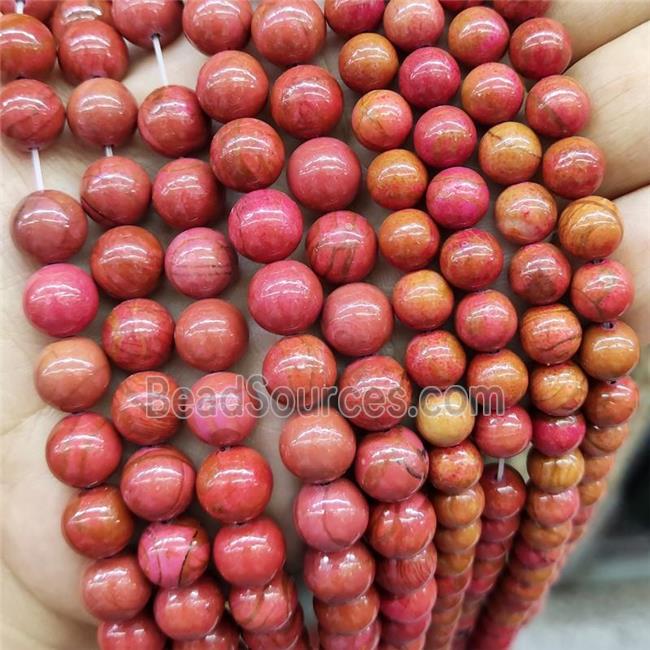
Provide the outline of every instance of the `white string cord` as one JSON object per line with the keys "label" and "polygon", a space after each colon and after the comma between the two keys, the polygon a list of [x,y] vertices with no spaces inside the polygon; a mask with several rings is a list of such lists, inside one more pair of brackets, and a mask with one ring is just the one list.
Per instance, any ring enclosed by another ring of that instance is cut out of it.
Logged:
{"label": "white string cord", "polygon": [[104,153],[105,157],[109,157],[113,156],[113,150],[112,145],[105,145],[104,148]]}
{"label": "white string cord", "polygon": [[169,85],[167,73],[164,61],[160,39],[159,35],[155,34],[152,37],[153,46],[163,86]]}
{"label": "white string cord", "polygon": [[15,9],[17,14],[23,14],[24,12],[24,0],[16,0],[15,5]]}
{"label": "white string cord", "polygon": [[505,464],[505,460],[501,457],[498,461],[497,476],[497,481],[500,481],[499,482],[503,479]]}
{"label": "white string cord", "polygon": [[44,185],[41,165],[39,151],[34,147],[31,151],[31,156],[35,180],[36,188],[38,191],[42,191],[44,189]]}

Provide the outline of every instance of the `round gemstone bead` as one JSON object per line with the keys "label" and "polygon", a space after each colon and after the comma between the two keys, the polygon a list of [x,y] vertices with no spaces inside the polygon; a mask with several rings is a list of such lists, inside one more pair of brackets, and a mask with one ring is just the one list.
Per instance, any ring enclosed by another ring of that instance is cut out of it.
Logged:
{"label": "round gemstone bead", "polygon": [[379,23],[383,14],[385,6],[384,0],[325,0],[324,11],[326,19],[331,29],[341,35],[352,35],[364,32],[373,32]]}
{"label": "round gemstone bead", "polygon": [[420,398],[416,421],[418,431],[429,443],[438,447],[450,447],[459,444],[469,436],[474,425],[475,419],[467,393],[464,389],[453,387],[444,391],[437,390],[425,392]]}
{"label": "round gemstone bead", "polygon": [[450,22],[448,34],[448,45],[450,53],[459,61],[470,67],[476,66],[483,63],[497,61],[502,57],[507,47],[510,35],[509,29],[506,22],[499,14],[489,7],[476,6],[464,9]]}
{"label": "round gemstone bead", "polygon": [[462,345],[454,335],[444,330],[440,330],[432,332],[424,333],[413,338],[408,345],[405,354],[405,363],[407,371],[412,380],[422,388],[433,387],[444,389],[459,382],[465,371],[466,363],[466,355]]}
{"label": "round gemstone bead", "polygon": [[636,366],[639,360],[639,340],[633,329],[622,321],[614,321],[589,326],[584,332],[582,343],[579,353],[579,362],[583,369],[592,377],[599,380],[612,380],[630,373]]}
{"label": "round gemstone bead", "polygon": [[385,151],[400,147],[409,135],[413,125],[413,117],[411,109],[403,97],[393,90],[372,90],[362,96],[354,106],[351,116],[351,127],[356,138],[364,147],[374,151]]}
{"label": "round gemstone bead", "polygon": [[434,576],[437,562],[436,546],[429,544],[420,551],[411,556],[404,559],[394,559],[382,558],[378,560],[376,571],[376,581],[382,588],[395,595],[404,595],[424,585]]}
{"label": "round gemstone bead", "polygon": [[[113,26],[111,4],[106,0],[63,0],[59,2],[54,1],[55,8],[50,20],[50,28],[56,40],[60,40],[67,27],[74,22],[86,20],[99,20]],[[36,0],[35,5],[47,5],[48,1]]]}
{"label": "round gemstone bead", "polygon": [[483,461],[480,453],[474,444],[466,440],[457,445],[449,447],[434,447],[429,452],[429,480],[436,489],[447,494],[457,494],[466,490],[477,484],[483,471]]}
{"label": "round gemstone bead", "polygon": [[187,38],[202,52],[208,56],[224,50],[242,50],[249,40],[252,17],[252,8],[249,0],[187,0],[184,4],[182,19],[183,30]]}
{"label": "round gemstone bead", "polygon": [[496,458],[509,458],[517,455],[527,448],[533,435],[532,430],[531,418],[526,410],[519,406],[512,406],[501,413],[479,414],[476,420],[476,424],[473,434],[474,441],[483,454]]}
{"label": "round gemstone bead", "polygon": [[429,265],[437,251],[440,241],[440,235],[436,226],[427,213],[416,209],[405,209],[390,214],[381,224],[378,235],[379,249],[386,260],[395,267],[405,272],[419,270]]}
{"label": "round gemstone bead", "polygon": [[570,359],[579,349],[582,337],[582,330],[579,320],[571,310],[562,304],[553,304],[545,306],[533,307],[525,312],[520,321],[520,337],[523,349],[531,359],[541,364],[552,364],[561,363]]}
{"label": "round gemstone bead", "polygon": [[382,35],[377,33],[361,33],[348,40],[340,49],[338,60],[338,67],[341,78],[348,87],[359,93],[366,93],[372,90],[387,88],[397,73],[399,66],[399,61],[397,53],[390,41]]}
{"label": "round gemstone bead", "polygon": [[561,416],[546,415],[538,412],[533,418],[533,435],[532,440],[534,447],[547,456],[561,456],[571,451],[580,445],[585,435],[586,425],[584,417],[581,413],[577,413]]}
{"label": "round gemstone bead", "polygon": [[453,528],[466,526],[479,517],[483,511],[485,500],[483,490],[480,484],[476,485],[456,494],[446,494],[439,492],[434,493],[432,500],[433,505],[435,509],[439,524],[448,528]]}
{"label": "round gemstone bead", "polygon": [[415,206],[425,193],[428,179],[426,168],[420,159],[410,151],[403,149],[394,149],[379,154],[369,165],[366,180],[368,192],[374,201],[382,207],[393,210],[398,210]]}
{"label": "round gemstone bead", "polygon": [[55,42],[52,34],[45,24],[31,15],[14,13],[7,13],[0,16],[0,70],[2,77],[2,82],[6,83],[18,78],[46,78],[52,70],[56,59],[56,51]]}
{"label": "round gemstone bead", "polygon": [[534,406],[548,415],[557,416],[564,416],[572,414],[580,408],[587,396],[588,384],[587,378],[578,365],[571,361],[551,366],[539,366],[533,369],[530,376],[530,397]]}
{"label": "round gemstone bead", "polygon": [[559,493],[576,486],[580,483],[584,473],[584,459],[579,449],[575,449],[559,456],[553,457],[544,455],[535,449],[531,449],[527,458],[527,468],[532,484],[542,491],[552,494]]}
{"label": "round gemstone bead", "polygon": [[[25,15],[32,16],[42,22],[47,21],[50,17],[55,9],[55,5],[58,5],[57,0],[26,0],[23,4],[23,11]],[[0,0],[0,11],[4,14],[9,14],[16,13],[17,8],[17,4],[16,0]]]}
{"label": "round gemstone bead", "polygon": [[593,457],[611,454],[618,450],[628,437],[629,433],[629,424],[623,423],[624,424],[600,427],[589,425],[587,429],[581,448],[584,454]]}
{"label": "round gemstone bead", "polygon": [[508,408],[519,402],[525,396],[528,386],[528,371],[522,359],[508,348],[500,351],[475,355],[468,366],[466,380],[467,386],[475,401],[483,407],[484,411],[492,412],[504,408]]}
{"label": "round gemstone bead", "polygon": [[365,629],[378,617],[380,600],[377,592],[372,586],[368,591],[355,599],[339,604],[332,604],[324,603],[316,599],[314,603],[314,610],[321,628],[331,633],[352,635]]}
{"label": "round gemstone bead", "polygon": [[532,18],[542,16],[547,10],[550,4],[550,0],[494,0],[494,8],[506,19],[514,23],[520,23]]}
{"label": "round gemstone bead", "polygon": [[244,630],[242,635],[248,649],[251,650],[265,650],[269,648],[291,647],[297,650],[307,650],[305,639],[304,617],[303,613],[302,606],[298,604],[287,622],[276,630],[265,632],[253,632]]}
{"label": "round gemstone bead", "polygon": [[167,640],[151,617],[145,614],[140,614],[126,621],[112,622],[103,622],[98,626],[97,633],[98,644],[102,650],[163,650]]}
{"label": "round gemstone bead", "polygon": [[517,470],[509,465],[504,465],[503,476],[499,477],[499,471],[498,464],[493,463],[486,466],[480,482],[485,497],[484,517],[492,519],[504,519],[514,516],[520,512],[524,506],[526,499],[526,486],[521,476]]}
{"label": "round gemstone bead", "polygon": [[411,0],[393,0],[387,4],[383,17],[384,32],[389,40],[403,51],[411,51],[435,43],[441,35],[444,27],[444,11],[437,0],[419,0],[415,3]]}
{"label": "round gemstone bead", "polygon": [[418,330],[430,330],[439,327],[446,322],[452,312],[454,300],[452,290],[441,275],[431,270],[421,270],[404,275],[394,286],[392,294],[392,302],[396,315],[405,325]]}
{"label": "round gemstone bead", "polygon": [[606,427],[620,425],[630,419],[638,407],[639,403],[639,390],[637,385],[631,377],[623,377],[616,380],[595,383],[591,386],[584,405],[584,413],[592,425],[599,427]]}
{"label": "round gemstone bead", "polygon": [[[185,641],[174,641],[172,646],[173,650],[238,650],[239,646],[240,636],[239,629],[235,627],[227,613],[225,612],[214,629],[205,636],[197,640]],[[140,650],[139,648],[133,650]]]}
{"label": "round gemstone bead", "polygon": [[178,37],[182,30],[182,14],[183,8],[181,2],[170,2],[166,0],[114,0],[112,4],[112,18],[117,29],[127,40],[143,48],[153,49],[152,36],[157,35],[162,46],[168,45]]}

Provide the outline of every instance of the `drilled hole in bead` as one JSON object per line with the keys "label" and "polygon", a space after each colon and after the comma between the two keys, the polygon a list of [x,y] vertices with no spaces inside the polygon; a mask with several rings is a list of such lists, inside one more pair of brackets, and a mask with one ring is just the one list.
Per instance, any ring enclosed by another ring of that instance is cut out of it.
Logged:
{"label": "drilled hole in bead", "polygon": [[602,325],[603,328],[607,330],[610,330],[614,328],[614,324],[615,323],[607,321],[609,322],[604,322]]}

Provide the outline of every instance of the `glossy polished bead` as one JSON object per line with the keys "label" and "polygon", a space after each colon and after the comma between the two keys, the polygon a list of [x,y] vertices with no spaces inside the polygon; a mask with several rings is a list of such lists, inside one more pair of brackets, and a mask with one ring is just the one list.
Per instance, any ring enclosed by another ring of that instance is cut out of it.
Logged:
{"label": "glossy polished bead", "polygon": [[[539,451],[548,456],[562,456],[580,445],[585,434],[586,426],[584,417],[579,413],[561,416],[551,416],[538,413],[533,416],[533,444]],[[570,364],[560,364],[565,366]]]}
{"label": "glossy polished bead", "polygon": [[585,471],[583,479],[584,483],[599,481],[607,477],[614,465],[616,458],[615,454],[608,455],[594,457],[585,456]]}
{"label": "glossy polished bead", "polygon": [[454,300],[452,290],[443,277],[434,271],[430,270],[421,270],[404,275],[394,286],[391,299],[393,307],[398,318],[407,326],[419,330],[429,330],[437,328],[446,322],[452,313]]}
{"label": "glossy polished bead", "polygon": [[376,355],[356,360],[345,368],[339,380],[339,406],[341,413],[355,425],[368,431],[386,430],[396,425],[406,416],[412,400],[412,387],[403,367],[391,357]]}
{"label": "glossy polished bead", "polygon": [[579,494],[576,488],[570,488],[564,491],[554,494],[550,494],[542,491],[536,488],[530,488],[528,494],[526,508],[529,515],[541,526],[554,526],[573,519],[577,513],[580,506],[580,501]]}
{"label": "glossy polished bead", "polygon": [[[109,25],[113,25],[111,3],[106,0],[64,0],[60,2],[54,2],[55,8],[50,20],[50,28],[57,41],[61,39],[67,27],[74,22],[86,20],[99,20]],[[36,4],[48,4],[37,0]]]}
{"label": "glossy polished bead", "polygon": [[440,265],[441,271],[446,280],[455,287],[468,291],[482,289],[493,283],[500,274],[503,266],[503,252],[496,238],[488,232],[475,228],[470,228],[452,234],[444,243],[440,252]]}
{"label": "glossy polished bead", "polygon": [[515,456],[526,449],[531,440],[532,434],[531,420],[526,410],[518,406],[515,406],[505,410],[503,414],[479,414],[473,434],[474,441],[483,454],[496,458],[509,458]]}
{"label": "glossy polished bead", "polygon": [[579,353],[579,359],[581,367],[592,377],[599,380],[612,380],[630,373],[638,365],[640,351],[638,337],[632,328],[622,321],[614,321],[592,325],[584,331],[582,344]]}
{"label": "glossy polished bead", "polygon": [[[533,131],[528,127],[518,122],[504,122],[493,127],[481,138],[478,155],[480,168],[494,182],[504,185],[510,185],[527,181],[535,174],[542,158],[542,148],[539,140]],[[545,176],[545,184],[549,184]],[[548,187],[554,191],[554,187]]]}
{"label": "glossy polished bead", "polygon": [[390,214],[381,224],[378,235],[379,249],[386,260],[395,267],[406,272],[418,270],[427,266],[436,254],[440,241],[440,235],[436,226],[427,213],[416,209],[405,209]]}
{"label": "glossy polished bead", "polygon": [[323,302],[323,291],[317,276],[304,264],[291,260],[285,260],[272,263],[258,270],[251,280],[248,289],[248,306],[250,314],[259,325],[270,332],[287,336],[301,332],[309,328],[319,316]]}
{"label": "glossy polished bead", "polygon": [[326,603],[341,603],[358,598],[370,588],[373,582],[375,574],[375,561],[372,555],[363,543],[358,542],[350,547],[336,552],[326,553],[312,549],[308,549],[305,554],[303,572],[305,583],[319,601]]}
{"label": "glossy polished bead", "polygon": [[210,633],[200,639],[188,641],[174,641],[172,646],[173,650],[238,650],[239,646],[239,630],[235,627],[227,613],[224,612],[217,625]]}
{"label": "glossy polished bead", "polygon": [[385,643],[398,644],[411,641],[422,636],[422,634],[429,628],[431,618],[430,614],[426,614],[412,622],[399,622],[388,619],[382,620],[382,638]]}
{"label": "glossy polished bead", "polygon": [[513,555],[522,565],[529,569],[537,569],[552,566],[554,566],[563,554],[564,550],[563,548],[550,549],[546,551],[542,551],[531,547],[519,538],[513,546]]}
{"label": "glossy polished bead", "polygon": [[454,18],[449,26],[448,37],[448,49],[455,58],[469,67],[473,67],[486,62],[498,61],[503,55],[507,47],[510,34],[509,29],[505,21],[499,14],[489,7],[476,6],[465,9]]}
{"label": "glossy polished bead", "polygon": [[382,558],[377,561],[376,581],[383,588],[394,595],[404,595],[422,586],[432,578],[436,569],[437,559],[436,546],[429,544],[420,551],[404,559],[392,559]]}
{"label": "glossy polished bead", "polygon": [[461,93],[461,99],[464,110],[474,119],[481,124],[492,125],[514,119],[522,105],[525,89],[517,74],[507,65],[500,63],[484,63],[471,70],[463,82]]}
{"label": "glossy polished bead", "polygon": [[242,118],[231,121],[220,128],[214,137],[210,149],[210,164],[218,180],[224,185],[239,192],[248,192],[266,187],[275,182],[281,173],[284,162],[285,149],[281,139],[276,131],[269,125],[255,118]]}
{"label": "glossy polished bead", "polygon": [[149,521],[170,520],[184,512],[190,504],[194,495],[195,472],[192,463],[182,452],[170,446],[150,447],[138,450],[129,458],[123,468],[120,483],[120,490],[127,505],[134,514]]}
{"label": "glossy polished bead", "polygon": [[584,413],[592,425],[599,427],[606,427],[619,425],[624,423],[632,417],[639,404],[639,388],[631,377],[623,377],[616,380],[595,383],[591,386],[584,405]]}
{"label": "glossy polished bead", "polygon": [[302,607],[298,604],[288,621],[281,627],[276,630],[265,632],[252,632],[244,630],[242,635],[245,643],[248,650],[265,650],[268,648],[284,648],[288,647],[300,650],[308,650],[303,643],[305,635],[304,617]]}
{"label": "glossy polished bead", "polygon": [[514,516],[520,512],[526,502],[526,486],[519,472],[508,464],[504,466],[503,476],[499,478],[499,471],[498,464],[492,463],[485,467],[480,483],[485,495],[485,504],[483,516],[492,519],[504,519]]}
{"label": "glossy polished bead", "polygon": [[0,68],[3,84],[18,78],[46,78],[52,70],[56,59],[55,43],[51,32],[44,23],[32,16],[26,14],[8,13],[0,16]]}
{"label": "glossy polished bead", "polygon": [[468,8],[471,7],[483,4],[484,0],[438,0],[443,7],[443,8],[453,13],[456,13]]}
{"label": "glossy polished bead", "polygon": [[76,337],[71,337],[50,344],[43,349],[36,362],[34,377],[36,390],[43,401],[63,411],[70,412],[77,412],[89,409],[102,397],[108,387],[111,373],[108,360],[100,347],[91,339]]}
{"label": "glossy polished bead", "polygon": [[295,499],[293,509],[294,524],[299,535],[309,546],[326,553],[343,550],[358,541],[365,531],[368,524],[368,505],[364,496],[352,482],[346,479],[340,479],[323,485],[309,484],[303,485]]}
{"label": "glossy polished bead", "polygon": [[116,470],[120,462],[122,450],[122,442],[111,423],[99,414],[89,412],[65,417],[55,425],[48,436],[45,453],[48,466],[54,476],[69,486],[79,488],[87,488],[103,482]]}
{"label": "glossy polished bead", "polygon": [[509,51],[509,56],[514,68],[524,76],[533,79],[539,79],[553,75],[560,75],[568,66],[571,61],[572,55],[571,41],[569,33],[561,23],[551,18],[537,17],[526,21],[515,29],[510,40]]}
{"label": "glossy polished bead", "polygon": [[354,200],[359,190],[361,179],[361,167],[357,156],[347,144],[334,138],[323,137],[309,140],[298,147],[290,156],[287,167],[287,182],[292,193],[305,207],[321,212],[327,212],[344,209]]}
{"label": "glossy polished bead", "polygon": [[571,414],[581,407],[587,395],[588,387],[588,382],[587,378],[578,365],[572,362],[566,362],[550,366],[539,366],[533,369],[530,376],[530,397],[534,406],[545,413],[552,416],[566,416]]}
{"label": "glossy polished bead", "polygon": [[68,82],[74,85],[95,77],[106,77],[120,81],[126,74],[129,63],[128,51],[125,43],[113,26],[101,21],[93,20],[91,21],[79,21],[67,27],[58,42],[58,60],[64,76]]}
{"label": "glossy polished bead", "polygon": [[471,568],[474,562],[474,556],[472,552],[467,553],[443,553],[439,554],[436,574],[440,576],[453,576],[461,574],[469,568]]}
{"label": "glossy polished bead", "polygon": [[501,293],[493,290],[487,290],[480,292],[468,294],[459,302],[455,315],[455,328],[459,337],[468,347],[481,352],[495,352],[504,347],[515,335],[517,328],[517,314],[515,308],[507,297]]}
{"label": "glossy polished bead", "polygon": [[115,622],[102,622],[97,628],[97,640],[101,650],[163,650],[166,644],[167,639],[160,630],[151,617],[145,614],[141,614],[127,621]]}
{"label": "glossy polished bead", "polygon": [[422,388],[433,387],[444,389],[459,382],[464,373],[466,365],[466,355],[462,345],[454,335],[444,330],[438,330],[433,332],[423,333],[413,338],[408,345],[405,354],[405,365],[408,373],[412,380]]}
{"label": "glossy polished bead", "polygon": [[425,192],[428,178],[426,168],[420,159],[411,152],[404,149],[394,149],[380,154],[369,164],[366,182],[368,190],[373,200],[381,206],[393,210],[398,210],[412,207],[421,199]]}
{"label": "glossy polished bead", "polygon": [[416,422],[419,433],[430,443],[438,447],[451,447],[460,443],[468,437],[474,425],[474,417],[469,399],[466,391],[457,387],[452,387],[444,391],[436,390],[421,395],[418,409]]}
{"label": "glossy polished bead", "polygon": [[528,386],[528,371],[522,359],[508,348],[494,353],[487,353],[476,355],[468,365],[466,381],[469,389],[477,403],[482,405],[483,409],[492,412],[499,409],[508,408],[518,403],[525,396]]}
{"label": "glossy polished bead", "polygon": [[413,623],[417,621],[430,613],[436,600],[437,592],[435,580],[431,580],[422,586],[402,596],[399,596],[386,593],[382,593],[380,608],[382,613],[389,621],[393,621],[399,623]]}
{"label": "glossy polished bead", "polygon": [[471,582],[472,576],[472,571],[469,570],[458,576],[441,576],[436,580],[439,596],[444,597],[448,595],[455,594],[461,591],[465,591]]}
{"label": "glossy polished bead", "polygon": [[429,451],[429,480],[436,489],[447,494],[456,494],[464,491],[474,486],[480,479],[483,468],[483,463],[481,455],[477,448],[470,442],[466,440],[455,446],[443,448],[436,447]]}
{"label": "glossy polished bead", "polygon": [[102,345],[109,358],[118,366],[130,372],[154,369],[164,364],[171,354],[174,332],[174,322],[167,309],[155,301],[144,299],[134,299],[120,303],[109,314],[102,327]]}
{"label": "glossy polished bead", "polygon": [[560,304],[553,304],[545,306],[533,307],[525,311],[520,321],[520,337],[523,349],[531,359],[541,364],[551,365],[569,360],[579,349],[582,337],[582,330],[579,321],[573,312],[565,306]]}
{"label": "glossy polished bead", "polygon": [[352,35],[364,32],[374,32],[384,12],[385,4],[384,0],[325,0],[324,11],[326,19],[331,29],[341,35]]}
{"label": "glossy polished bead", "polygon": [[417,492],[406,500],[396,503],[384,503],[378,502],[371,507],[367,536],[368,541],[376,552],[389,559],[406,559],[421,551],[431,543],[436,529],[436,514],[429,498],[421,492]]}
{"label": "glossy polished bead", "polygon": [[572,280],[570,294],[572,305],[580,315],[587,319],[601,323],[613,320],[624,314],[632,303],[634,296],[634,282],[630,273],[620,262],[606,259],[586,264],[578,268],[575,272]]}
{"label": "glossy polished bead", "polygon": [[213,452],[203,462],[197,475],[196,492],[200,505],[216,520],[225,524],[245,522],[258,516],[263,512],[270,498],[273,486],[273,476],[266,460],[256,450],[246,447],[232,447]]}
{"label": "glossy polished bead", "polygon": [[374,90],[367,93],[357,101],[351,115],[351,126],[356,139],[365,147],[374,151],[384,151],[400,147],[408,136],[413,125],[413,117],[412,112],[408,104],[401,95],[391,90]]}
{"label": "glossy polished bead", "polygon": [[607,490],[608,485],[606,480],[601,480],[595,481],[581,483],[578,487],[581,503],[585,506],[589,506],[595,504],[603,498]]}
{"label": "glossy polished bead", "polygon": [[176,640],[189,640],[200,639],[213,630],[217,624],[224,610],[225,601],[216,583],[211,578],[204,576],[191,585],[159,590],[154,601],[154,613],[155,619],[161,630],[170,638]]}
{"label": "glossy polished bead", "polygon": [[400,426],[385,432],[366,435],[359,444],[355,462],[355,478],[360,487],[372,498],[386,502],[400,501],[410,496],[423,486],[429,467],[429,459],[420,438],[408,428]]}
{"label": "glossy polished bead", "polygon": [[545,151],[542,166],[542,172],[545,185],[554,193],[568,199],[576,199],[594,194],[601,184],[604,178],[606,163],[604,154],[600,147],[592,141],[586,138],[578,136],[572,136],[555,142]]}
{"label": "glossy polished bead", "polygon": [[156,237],[143,228],[136,226],[121,226],[111,229],[100,236],[91,252],[90,267],[94,280],[110,296],[118,299],[139,298],[150,294],[157,286],[162,272],[163,260],[163,250]]}
{"label": "glossy polished bead", "polygon": [[453,528],[466,526],[481,516],[484,507],[485,499],[482,487],[478,484],[456,494],[446,494],[439,492],[434,493],[432,500],[439,524],[448,528]]}
{"label": "glossy polished bead", "polygon": [[137,558],[132,555],[123,555],[95,561],[85,569],[81,581],[81,595],[87,610],[94,616],[103,621],[124,621],[132,618],[142,611],[151,596],[151,585],[138,565]]}
{"label": "glossy polished bead", "polygon": [[442,33],[444,26],[444,11],[437,0],[391,0],[387,5],[383,18],[384,31],[388,39],[403,51],[411,51],[435,43]]}
{"label": "glossy polished bead", "polygon": [[359,93],[366,93],[372,90],[387,88],[397,73],[399,65],[399,61],[397,53],[390,41],[381,34],[368,32],[355,35],[341,47],[338,60],[338,67],[341,78],[348,87]]}
{"label": "glossy polished bead", "polygon": [[134,532],[134,521],[117,488],[112,486],[103,485],[79,492],[71,496],[62,514],[61,525],[64,538],[75,551],[87,557],[95,559],[108,557],[120,552],[127,546]]}
{"label": "glossy polished bead", "polygon": [[540,550],[544,550],[560,546],[567,542],[571,532],[572,526],[572,522],[569,520],[553,526],[542,526],[532,519],[528,517],[523,517],[520,529],[520,534],[522,539],[529,545]]}
{"label": "glossy polished bead", "polygon": [[235,119],[253,117],[259,113],[265,105],[269,88],[269,82],[266,73],[258,61],[246,52],[228,50],[219,52],[206,61],[200,69],[196,85],[196,95],[203,110],[217,122],[225,123]]}
{"label": "glossy polished bead", "polygon": [[629,435],[629,423],[625,423],[618,425],[600,427],[591,425],[587,427],[586,433],[581,446],[581,449],[585,455],[596,456],[611,454],[619,449]]}
{"label": "glossy polished bead", "polygon": [[557,457],[547,456],[533,448],[529,453],[527,459],[527,468],[532,484],[542,491],[553,494],[559,493],[576,486],[582,479],[584,472],[584,459],[579,449],[575,449]]}
{"label": "glossy polished bead", "polygon": [[213,558],[218,571],[228,582],[237,587],[261,587],[269,583],[281,569],[286,559],[286,551],[284,537],[281,530],[275,522],[268,517],[263,516],[242,524],[221,527],[214,539]]}
{"label": "glossy polished bead", "polygon": [[148,208],[151,194],[151,183],[146,171],[135,161],[119,156],[101,157],[89,165],[85,171],[81,181],[80,194],[82,207],[91,218],[104,227],[110,227],[137,223],[145,214]]}
{"label": "glossy polished bead", "polygon": [[183,8],[180,2],[165,0],[113,0],[112,15],[116,28],[127,40],[143,48],[153,49],[152,38],[155,35],[159,37],[162,46],[168,45],[179,36],[182,30],[182,14]]}
{"label": "glossy polished bead", "polygon": [[474,152],[477,142],[477,134],[475,125],[469,116],[459,108],[452,106],[440,106],[429,109],[416,123],[413,137],[415,150],[422,160],[432,167],[445,168],[463,164]]}
{"label": "glossy polished bead", "polygon": [[[32,16],[42,22],[46,22],[50,17],[55,8],[58,0],[26,0],[23,4],[23,12],[27,15]],[[17,4],[16,0],[0,0],[0,11],[4,14],[16,13],[17,8]]]}
{"label": "glossy polished bead", "polygon": [[208,56],[224,50],[242,50],[249,40],[252,17],[252,8],[249,0],[187,0],[184,4],[182,19],[183,30],[186,36],[196,48]]}
{"label": "glossy polished bead", "polygon": [[520,23],[532,18],[542,16],[547,10],[550,4],[550,0],[494,0],[494,7],[503,17],[512,22],[516,23]]}
{"label": "glossy polished bead", "polygon": [[[511,517],[504,519],[493,519],[483,518],[481,525],[481,539],[489,543],[498,543],[510,540],[518,531],[520,522],[520,518],[517,514]],[[501,560],[488,560],[475,564],[476,575],[479,576],[479,568],[491,562],[495,563],[498,567],[497,572],[502,568],[502,564]]]}
{"label": "glossy polished bead", "polygon": [[379,612],[380,598],[374,587],[370,587],[365,593],[358,597],[343,603],[327,603],[314,599],[314,611],[320,627],[330,633],[352,635],[366,628],[376,619]]}
{"label": "glossy polished bead", "polygon": [[63,129],[65,122],[65,111],[62,103],[57,94],[47,85],[39,81],[30,79],[20,79],[2,86],[0,93],[0,125],[3,136],[20,150],[27,151],[35,148],[40,150],[44,149],[57,139]]}

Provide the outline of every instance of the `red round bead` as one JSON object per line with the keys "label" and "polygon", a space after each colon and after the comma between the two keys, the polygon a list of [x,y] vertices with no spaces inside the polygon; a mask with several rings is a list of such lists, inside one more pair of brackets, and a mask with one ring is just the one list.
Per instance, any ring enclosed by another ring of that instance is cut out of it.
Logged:
{"label": "red round bead", "polygon": [[499,14],[489,7],[476,6],[465,9],[458,14],[450,23],[448,33],[448,45],[450,53],[458,60],[468,66],[473,67],[483,63],[500,60],[507,48],[510,35],[509,29],[506,22]]}
{"label": "red round bead", "polygon": [[386,260],[395,267],[406,272],[418,270],[427,267],[437,252],[440,241],[440,235],[436,226],[427,213],[416,209],[405,209],[390,214],[381,224],[378,235],[379,249]]}
{"label": "red round bead", "polygon": [[97,628],[97,639],[101,650],[164,650],[167,640],[155,623],[148,615],[141,614],[129,620],[117,622],[102,622]]}
{"label": "red round bead", "polygon": [[200,51],[207,55],[211,55],[224,50],[242,50],[249,40],[252,17],[252,8],[249,0],[186,0],[184,4],[182,20],[183,29],[186,36]]}
{"label": "red round bead", "polygon": [[325,0],[324,11],[326,19],[331,29],[341,35],[346,36],[366,32],[373,32],[380,21],[384,11],[385,5],[384,0]]}
{"label": "red round bead", "polygon": [[374,151],[384,151],[400,147],[408,136],[413,125],[413,116],[409,105],[401,95],[391,90],[384,90],[380,89],[368,92],[358,100],[353,109],[351,116],[351,128],[357,140],[365,147]]}
{"label": "red round bead", "polygon": [[0,16],[0,68],[3,84],[18,78],[45,78],[52,71],[56,58],[56,50],[54,38],[44,23],[32,16],[25,14],[7,13]]}
{"label": "red round bead", "polygon": [[[57,1],[55,0],[51,3],[56,6],[50,20],[50,28],[55,38],[60,40],[68,26],[74,22],[88,20],[100,20],[111,26],[113,25],[112,14],[112,4],[107,0],[65,0]],[[43,5],[48,3],[41,0],[37,0],[31,4]]]}
{"label": "red round bead", "polygon": [[524,76],[533,79],[539,79],[553,75],[560,75],[568,66],[572,57],[571,43],[569,34],[563,25],[554,19],[539,17],[525,21],[515,29],[510,40],[509,51],[509,56],[514,68]]}
{"label": "red round bead", "polygon": [[509,458],[517,455],[527,448],[531,440],[533,433],[531,419],[527,411],[518,405],[506,409],[503,413],[479,414],[476,421],[473,437],[475,443],[484,454],[496,458]]}
{"label": "red round bead", "polygon": [[429,544],[420,551],[404,559],[394,559],[380,558],[377,563],[376,582],[383,588],[394,595],[404,595],[422,586],[434,576],[437,563],[437,556],[436,549],[433,544]]}
{"label": "red round bead", "polygon": [[454,335],[442,330],[424,333],[413,338],[408,345],[405,354],[405,364],[409,375],[421,388],[432,387],[445,389],[458,383],[465,372],[466,362],[466,357],[463,347]]}
{"label": "red round bead", "polygon": [[441,35],[444,27],[444,11],[437,0],[419,0],[415,3],[411,0],[393,0],[387,4],[383,17],[383,25],[386,36],[393,44],[405,51],[410,51],[435,43]]}
{"label": "red round bead", "polygon": [[392,294],[392,302],[396,315],[405,325],[418,330],[430,330],[439,327],[446,322],[452,312],[454,300],[452,290],[442,276],[431,270],[421,270],[404,275],[394,286]]}
{"label": "red round bead", "polygon": [[157,35],[162,46],[168,45],[179,36],[182,30],[182,16],[183,4],[174,0],[112,0],[112,15],[115,26],[124,37],[131,42],[143,48],[153,49],[152,36]]}

